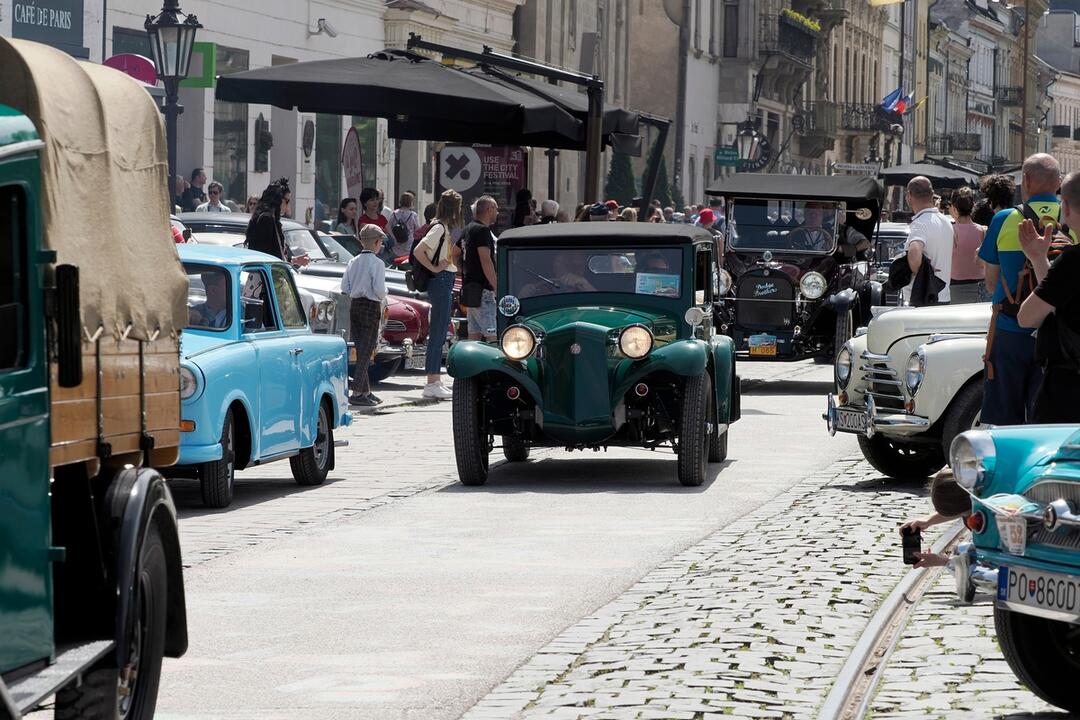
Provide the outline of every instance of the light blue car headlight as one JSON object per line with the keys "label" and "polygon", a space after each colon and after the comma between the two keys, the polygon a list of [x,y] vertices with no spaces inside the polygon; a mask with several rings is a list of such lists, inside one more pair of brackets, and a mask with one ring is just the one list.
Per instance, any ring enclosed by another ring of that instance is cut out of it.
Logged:
{"label": "light blue car headlight", "polygon": [[956,482],[963,488],[972,493],[978,493],[992,478],[996,457],[996,448],[991,434],[987,431],[973,430],[961,434],[954,439],[950,452],[950,462]]}
{"label": "light blue car headlight", "polygon": [[193,364],[182,364],[180,368],[180,392],[181,400],[185,402],[196,399],[201,393],[205,385],[204,379],[201,370]]}

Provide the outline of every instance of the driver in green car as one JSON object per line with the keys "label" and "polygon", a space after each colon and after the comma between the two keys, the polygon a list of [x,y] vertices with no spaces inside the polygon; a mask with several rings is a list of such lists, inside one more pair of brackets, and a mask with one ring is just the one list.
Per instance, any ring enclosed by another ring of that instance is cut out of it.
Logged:
{"label": "driver in green car", "polygon": [[552,264],[552,278],[538,276],[538,281],[525,286],[520,291],[521,297],[531,297],[556,293],[595,292],[595,288],[585,277],[587,270],[587,257],[584,252],[576,250],[565,250],[557,253]]}

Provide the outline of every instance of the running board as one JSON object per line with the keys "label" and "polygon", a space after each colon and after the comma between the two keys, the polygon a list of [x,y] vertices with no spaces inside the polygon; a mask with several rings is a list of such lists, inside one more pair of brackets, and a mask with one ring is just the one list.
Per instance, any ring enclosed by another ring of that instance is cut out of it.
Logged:
{"label": "running board", "polygon": [[58,651],[55,662],[39,672],[21,679],[10,686],[10,695],[17,710],[24,713],[34,708],[43,700],[54,694],[74,678],[115,648],[113,640],[99,640],[70,646]]}

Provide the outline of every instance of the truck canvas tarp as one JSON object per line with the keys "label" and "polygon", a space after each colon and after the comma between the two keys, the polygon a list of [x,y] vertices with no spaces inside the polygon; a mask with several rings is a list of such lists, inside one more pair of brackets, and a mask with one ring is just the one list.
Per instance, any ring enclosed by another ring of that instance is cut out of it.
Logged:
{"label": "truck canvas tarp", "polygon": [[41,154],[43,235],[46,246],[57,252],[57,263],[79,266],[83,330],[89,338],[102,326],[105,335],[124,335],[137,341],[159,336],[175,337],[186,324],[186,278],[172,244],[145,241],[150,233],[169,234],[169,205],[165,141],[159,111],[148,93],[137,81],[110,68],[78,61],[57,50],[37,43],[0,38],[0,102],[28,115],[45,146]]}

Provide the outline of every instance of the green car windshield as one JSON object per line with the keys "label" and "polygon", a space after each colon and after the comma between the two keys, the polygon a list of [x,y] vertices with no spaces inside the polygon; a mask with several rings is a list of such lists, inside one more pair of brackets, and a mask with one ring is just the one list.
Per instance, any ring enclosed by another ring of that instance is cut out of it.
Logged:
{"label": "green car windshield", "polygon": [[733,201],[730,212],[733,220],[729,232],[729,246],[738,251],[787,251],[817,253],[830,253],[835,249],[838,214],[841,209],[838,203],[826,201],[786,200],[756,200],[739,198]]}
{"label": "green car windshield", "polygon": [[575,247],[571,248],[520,249],[507,250],[508,286],[509,293],[523,299],[557,294],[580,293],[622,293],[677,298],[682,296],[682,248],[622,248],[615,247],[593,248]]}

